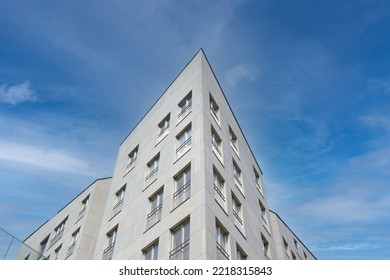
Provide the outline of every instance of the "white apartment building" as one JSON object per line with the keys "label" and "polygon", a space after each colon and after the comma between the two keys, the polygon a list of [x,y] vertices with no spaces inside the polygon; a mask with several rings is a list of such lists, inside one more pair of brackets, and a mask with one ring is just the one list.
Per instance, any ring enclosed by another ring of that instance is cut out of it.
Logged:
{"label": "white apartment building", "polygon": [[[120,145],[113,176],[95,182],[26,239],[25,243],[50,259],[153,259],[192,260],[221,259],[225,260],[266,259],[297,259],[316,259],[313,255],[275,213],[269,211],[263,179],[263,173],[252,152],[209,63],[203,51],[199,51]],[[286,252],[282,239],[292,248]],[[29,258],[21,252],[19,258]],[[295,246],[300,246],[300,251],[295,250]]]}

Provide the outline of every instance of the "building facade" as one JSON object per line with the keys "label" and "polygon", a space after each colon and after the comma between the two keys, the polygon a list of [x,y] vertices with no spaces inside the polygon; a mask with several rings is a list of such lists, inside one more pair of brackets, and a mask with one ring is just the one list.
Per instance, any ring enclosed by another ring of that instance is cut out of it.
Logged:
{"label": "building facade", "polygon": [[[280,249],[280,240],[298,240],[292,232],[285,229],[268,207],[262,171],[253,154],[208,61],[204,53],[200,50],[121,144],[112,178],[98,180],[90,186],[24,241],[50,259],[170,259],[177,260],[188,259],[195,260],[218,259],[285,259],[285,252]],[[306,259],[315,259],[308,249],[302,245]]]}

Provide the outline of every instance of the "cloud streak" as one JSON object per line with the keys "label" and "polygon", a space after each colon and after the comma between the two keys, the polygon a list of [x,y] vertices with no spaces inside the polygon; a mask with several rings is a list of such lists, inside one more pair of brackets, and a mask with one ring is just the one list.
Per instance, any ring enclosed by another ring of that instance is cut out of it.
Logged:
{"label": "cloud streak", "polygon": [[86,174],[90,175],[91,173],[89,164],[85,161],[76,157],[65,151],[54,149],[49,149],[42,147],[20,143],[4,142],[0,142],[0,160],[34,167],[44,169],[69,173],[73,173]]}
{"label": "cloud streak", "polygon": [[23,83],[10,86],[6,85],[7,84],[0,85],[0,102],[6,103],[7,104],[16,105],[25,102],[34,101],[38,100],[28,81],[23,82]]}

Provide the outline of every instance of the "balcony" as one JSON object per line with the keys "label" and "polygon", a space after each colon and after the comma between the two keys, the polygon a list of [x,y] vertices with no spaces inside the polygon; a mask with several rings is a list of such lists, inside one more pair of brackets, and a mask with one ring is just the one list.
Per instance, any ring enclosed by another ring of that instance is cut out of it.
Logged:
{"label": "balcony", "polygon": [[62,236],[64,231],[64,228],[56,234],[51,240],[50,243],[49,248],[53,246]]}
{"label": "balcony", "polygon": [[220,189],[219,187],[214,184],[215,196],[215,200],[223,207],[224,207],[226,199],[224,195]]}
{"label": "balcony", "polygon": [[118,214],[121,211],[122,207],[124,198],[123,200],[123,198],[117,202],[113,207],[112,217],[113,217]]}
{"label": "balcony", "polygon": [[183,203],[188,199],[190,198],[191,185],[191,181],[188,182],[176,192],[173,195],[173,203],[174,203],[173,207],[174,209]]}
{"label": "balcony", "polygon": [[190,240],[187,240],[185,241],[177,247],[170,251],[169,256],[170,260],[188,260],[189,258],[189,250]]}
{"label": "balcony", "polygon": [[181,107],[181,110],[178,115],[178,122],[179,122],[185,118],[191,111],[192,107],[192,102],[191,102],[185,107]]}
{"label": "balcony", "polygon": [[226,251],[224,247],[217,242],[216,244],[217,246],[217,259],[220,260],[229,260],[229,255]]}
{"label": "balcony", "polygon": [[111,260],[112,258],[115,245],[115,243],[110,244],[103,252],[103,256],[102,259],[105,260]]}
{"label": "balcony", "polygon": [[186,152],[191,148],[191,137],[189,137],[186,141],[181,144],[176,150],[177,158],[179,158]]}
{"label": "balcony", "polygon": [[221,158],[222,158],[222,152],[220,148],[221,144],[221,142],[217,143],[216,141],[212,141],[212,148],[213,150],[217,155],[218,156]]}
{"label": "balcony", "polygon": [[153,180],[157,178],[158,174],[158,172],[159,168],[157,167],[149,173],[146,177],[145,180],[148,183],[146,184],[150,184]]}
{"label": "balcony", "polygon": [[162,204],[161,204],[158,206],[151,212],[147,215],[147,229],[148,229],[161,220],[162,206]]}
{"label": "balcony", "polygon": [[71,255],[72,255],[75,249],[76,245],[76,241],[74,241],[69,247],[67,252],[66,257],[65,259],[69,257]]}

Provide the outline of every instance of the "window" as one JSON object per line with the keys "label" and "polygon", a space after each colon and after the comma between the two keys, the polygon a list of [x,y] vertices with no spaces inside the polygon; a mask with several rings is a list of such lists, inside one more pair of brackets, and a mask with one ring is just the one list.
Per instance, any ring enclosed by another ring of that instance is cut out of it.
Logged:
{"label": "window", "polygon": [[62,237],[65,227],[67,219],[66,217],[55,229],[55,235],[51,241],[50,243],[50,247],[54,244]]}
{"label": "window", "polygon": [[188,126],[186,129],[177,136],[177,144],[178,148],[176,150],[177,158],[180,158],[186,152],[191,148],[191,139],[192,137],[191,126]]}
{"label": "window", "polygon": [[265,207],[259,199],[259,204],[261,213],[261,217],[265,225],[268,225],[268,221],[266,213],[266,209]]}
{"label": "window", "polygon": [[128,162],[126,166],[126,170],[128,171],[132,169],[135,165],[138,154],[138,146],[132,150],[128,155]]}
{"label": "window", "polygon": [[174,205],[173,208],[177,207],[190,198],[191,184],[191,167],[189,166],[183,171],[175,178],[176,184],[176,191],[173,195],[173,201]]}
{"label": "window", "polygon": [[293,260],[297,260],[296,255],[292,252],[294,251],[291,251],[291,255]]}
{"label": "window", "polygon": [[307,260],[308,258],[308,257],[305,251],[303,252],[304,254],[304,259]]}
{"label": "window", "polygon": [[157,260],[158,258],[158,242],[159,241],[155,242],[151,245],[149,246],[145,249],[143,251],[145,258],[145,260]]}
{"label": "window", "polygon": [[213,98],[211,94],[210,95],[210,111],[213,117],[214,117],[218,124],[219,124],[219,119],[220,121],[219,114],[219,107]]}
{"label": "window", "polygon": [[161,217],[163,198],[163,189],[161,189],[155,194],[151,197],[149,199],[150,208],[149,213],[147,216],[147,229],[148,229],[159,221],[160,221]]}
{"label": "window", "polygon": [[254,174],[256,185],[257,190],[259,191],[262,196],[263,196],[263,189],[261,183],[260,175],[259,174],[255,168],[253,168],[254,172]]}
{"label": "window", "polygon": [[265,237],[264,238],[263,234],[261,234],[261,237],[263,245],[263,252],[266,259],[270,260],[269,251],[269,243]]}
{"label": "window", "polygon": [[[43,256],[48,243],[49,238],[49,234],[40,244],[39,254]],[[41,257],[40,255],[39,257]]]}
{"label": "window", "polygon": [[162,140],[167,134],[168,136],[169,131],[170,119],[170,114],[168,114],[158,125],[158,142]]}
{"label": "window", "polygon": [[87,208],[89,201],[89,194],[82,202],[81,204],[81,208],[79,214],[79,218],[83,217]]}
{"label": "window", "polygon": [[78,239],[80,228],[76,230],[72,235],[71,242],[70,241],[70,246],[69,246],[66,258],[70,256],[74,251],[76,244],[76,243]]}
{"label": "window", "polygon": [[289,251],[289,246],[287,242],[284,237],[282,237],[283,245],[285,253],[287,259],[290,259],[290,257],[288,253]]}
{"label": "window", "polygon": [[236,248],[237,256],[237,260],[247,260],[248,256],[246,254],[238,245],[238,243]]}
{"label": "window", "polygon": [[231,128],[229,126],[229,136],[231,145],[233,149],[237,154],[238,156],[238,150],[239,152],[238,146],[238,142],[237,137]]}
{"label": "window", "polygon": [[224,180],[217,170],[214,167],[213,174],[213,181],[215,193],[215,199],[223,208],[225,205],[226,200],[225,195]]}
{"label": "window", "polygon": [[54,254],[54,260],[60,259],[59,258],[62,247],[62,243],[60,246],[55,249]]}
{"label": "window", "polygon": [[170,252],[170,259],[173,260],[188,260],[189,258],[190,233],[190,222],[191,221],[187,220],[174,229],[172,231],[172,248],[173,248]]}
{"label": "window", "polygon": [[153,158],[147,165],[147,172],[146,181],[148,185],[152,183],[155,179],[157,179],[159,167],[159,154]]}
{"label": "window", "polygon": [[185,118],[191,111],[192,107],[192,92],[190,92],[178,105],[179,108],[178,119],[179,122]]}
{"label": "window", "polygon": [[222,260],[229,259],[228,248],[228,232],[225,230],[217,223],[216,226],[216,234],[217,254],[217,258],[218,260]]}
{"label": "window", "polygon": [[118,226],[117,226],[107,233],[107,239],[106,248],[103,252],[103,260],[108,260],[112,259],[114,247],[115,245],[117,234]]}
{"label": "window", "polygon": [[211,128],[212,147],[213,152],[216,154],[219,159],[222,159],[222,143],[221,139],[218,134],[217,134],[213,128]]}
{"label": "window", "polygon": [[294,243],[296,249],[298,249],[298,243],[296,239],[293,239]]}
{"label": "window", "polygon": [[243,186],[242,179],[242,175],[241,170],[235,162],[233,159],[233,172],[235,184],[239,187],[240,191],[242,191]]}
{"label": "window", "polygon": [[124,199],[126,187],[126,185],[124,186],[116,192],[115,196],[115,203],[113,207],[113,211],[112,216],[113,217],[119,213],[121,211]]}
{"label": "window", "polygon": [[242,209],[241,204],[234,194],[232,193],[232,209],[236,227],[243,233],[244,228],[242,214]]}

